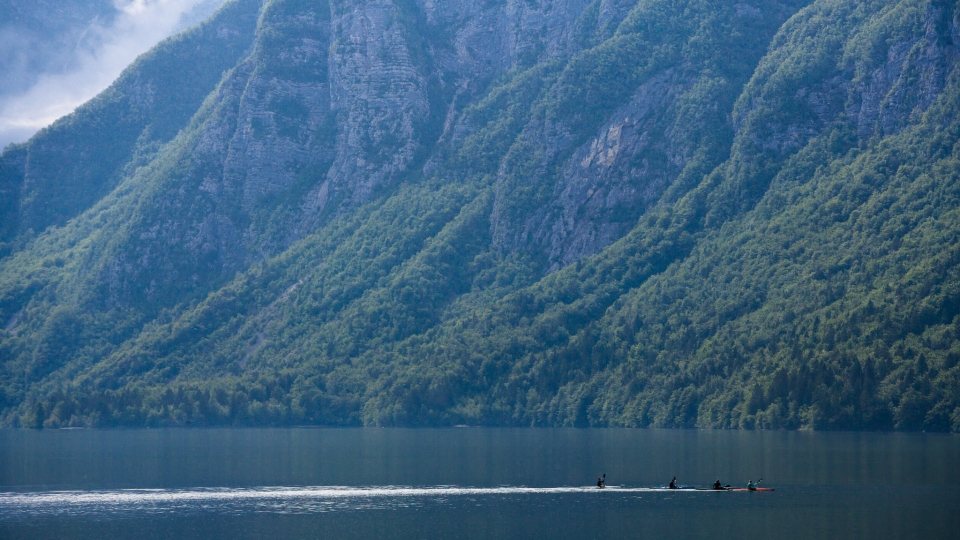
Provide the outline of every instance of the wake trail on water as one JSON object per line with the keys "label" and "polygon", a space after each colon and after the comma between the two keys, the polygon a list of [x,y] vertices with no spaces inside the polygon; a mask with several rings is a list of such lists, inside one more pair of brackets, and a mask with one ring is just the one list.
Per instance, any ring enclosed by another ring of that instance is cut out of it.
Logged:
{"label": "wake trail on water", "polygon": [[134,489],[78,491],[12,492],[0,493],[0,515],[15,516],[19,515],[94,514],[125,512],[151,512],[158,513],[179,512],[190,508],[203,510],[299,512],[415,506],[417,500],[440,500],[457,497],[480,497],[526,495],[540,495],[665,492],[672,491],[664,488],[607,486],[603,490],[596,487],[536,487],[514,486],[488,487],[433,486],[429,487],[385,486],[351,487],[347,486],[318,486],[312,487],[202,488],[178,489]]}

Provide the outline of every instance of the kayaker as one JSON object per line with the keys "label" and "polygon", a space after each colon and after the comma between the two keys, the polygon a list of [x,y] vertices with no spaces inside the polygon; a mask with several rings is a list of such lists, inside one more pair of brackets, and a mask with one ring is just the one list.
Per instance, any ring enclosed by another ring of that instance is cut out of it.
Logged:
{"label": "kayaker", "polygon": [[598,488],[604,488],[605,486],[605,473],[601,476],[603,477],[598,478],[597,485]]}
{"label": "kayaker", "polygon": [[723,490],[724,488],[720,482],[719,479],[717,479],[713,486],[713,489],[716,490]]}
{"label": "kayaker", "polygon": [[747,489],[750,491],[756,491],[756,486],[753,481],[752,479],[748,482],[747,487]]}
{"label": "kayaker", "polygon": [[676,482],[676,477],[672,477],[674,478],[670,481],[668,488],[671,489],[676,489],[678,488]]}

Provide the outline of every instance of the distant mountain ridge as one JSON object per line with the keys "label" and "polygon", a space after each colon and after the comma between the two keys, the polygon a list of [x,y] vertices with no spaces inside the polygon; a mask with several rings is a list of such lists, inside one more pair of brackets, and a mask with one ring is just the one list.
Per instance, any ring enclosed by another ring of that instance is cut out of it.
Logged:
{"label": "distant mountain ridge", "polygon": [[954,2],[769,1],[553,0],[506,2],[230,0],[206,23],[162,43],[131,66],[109,90],[0,159],[0,422],[29,426],[353,424],[382,425],[599,425],[960,431],[960,304],[958,192],[960,12]]}
{"label": "distant mountain ridge", "polygon": [[22,142],[37,132],[46,119],[66,114],[81,101],[107,86],[136,54],[154,45],[164,37],[195,25],[209,17],[224,1],[217,0],[7,0],[0,7],[0,96],[0,150],[12,142]]}

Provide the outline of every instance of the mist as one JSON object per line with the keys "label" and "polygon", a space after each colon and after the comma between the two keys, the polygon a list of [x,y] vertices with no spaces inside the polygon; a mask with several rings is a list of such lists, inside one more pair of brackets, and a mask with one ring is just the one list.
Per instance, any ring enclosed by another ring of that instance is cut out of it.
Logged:
{"label": "mist", "polygon": [[24,142],[39,130],[71,112],[106,88],[139,56],[167,37],[200,22],[214,12],[225,0],[113,0],[115,11],[110,17],[98,16],[78,30],[79,37],[65,49],[46,54],[51,57],[41,66],[31,59],[32,50],[31,41],[25,37],[16,42],[20,36],[29,36],[32,29],[4,29],[0,37],[5,55],[18,55],[5,74],[7,92],[0,96],[0,150],[11,143]]}

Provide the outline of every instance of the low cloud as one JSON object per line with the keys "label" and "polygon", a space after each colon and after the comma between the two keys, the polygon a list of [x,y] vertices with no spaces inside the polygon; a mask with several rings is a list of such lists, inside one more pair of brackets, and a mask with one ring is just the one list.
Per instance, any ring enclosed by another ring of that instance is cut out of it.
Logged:
{"label": "low cloud", "polygon": [[114,0],[118,14],[109,24],[103,25],[95,21],[83,32],[85,47],[78,46],[65,54],[69,57],[57,64],[64,67],[59,71],[41,74],[27,90],[6,97],[0,104],[0,149],[13,142],[23,142],[39,130],[71,112],[109,86],[129,64],[163,39],[183,29],[186,24],[191,23],[215,10],[224,0]]}

